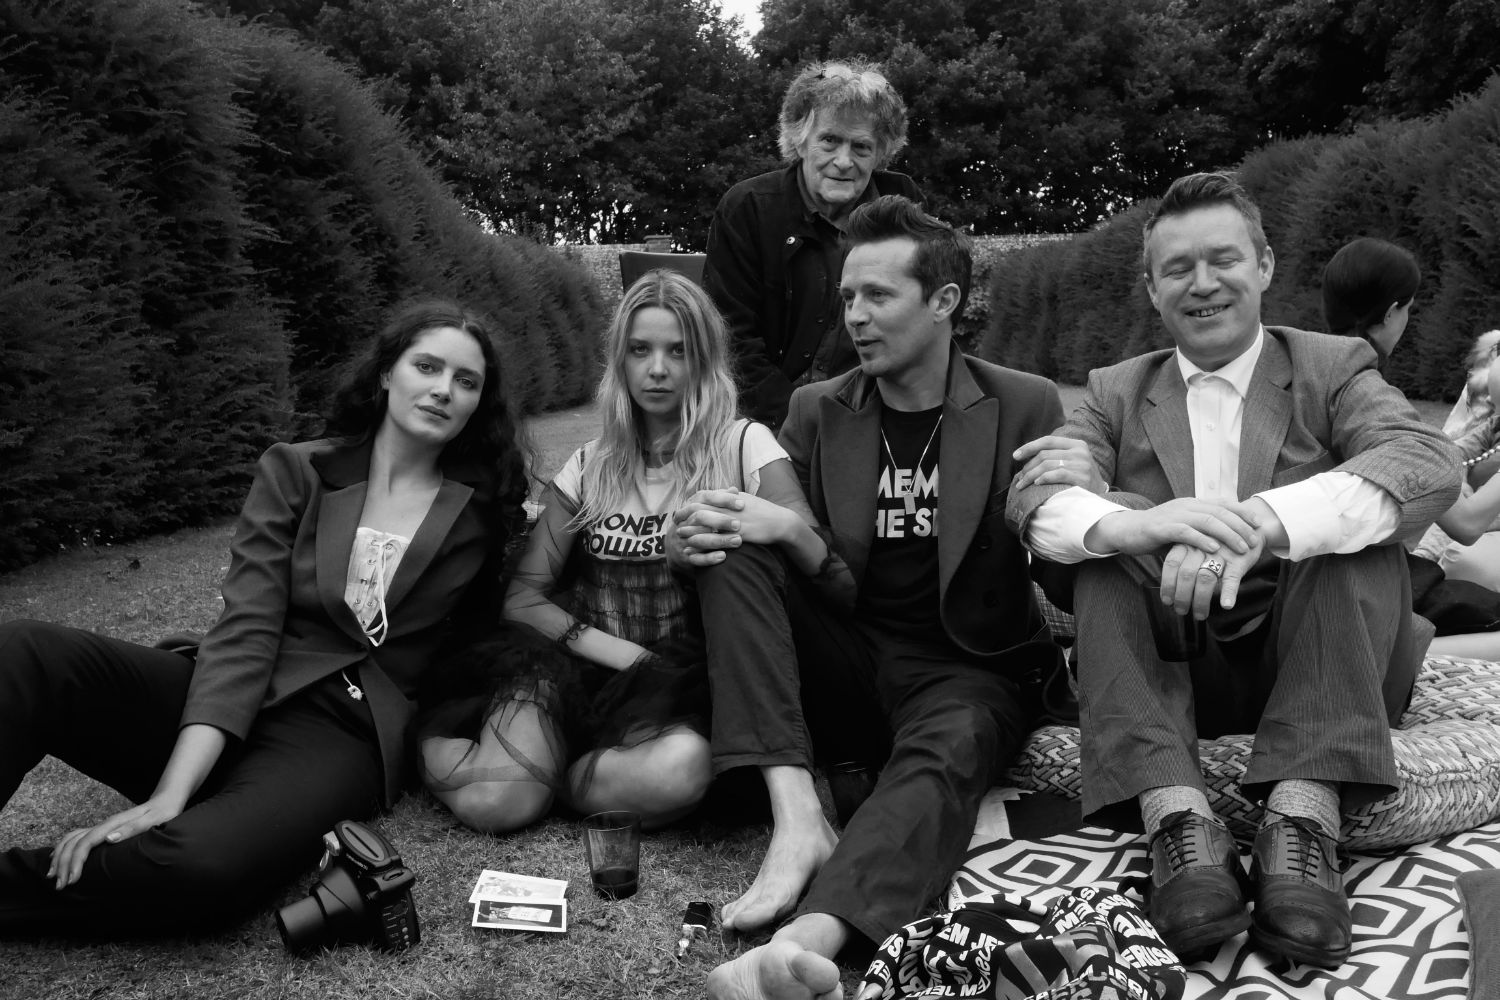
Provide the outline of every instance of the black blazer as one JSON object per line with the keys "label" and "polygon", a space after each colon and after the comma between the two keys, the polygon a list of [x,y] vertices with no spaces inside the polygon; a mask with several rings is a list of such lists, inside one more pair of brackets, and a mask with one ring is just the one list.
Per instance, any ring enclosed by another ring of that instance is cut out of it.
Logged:
{"label": "black blazer", "polygon": [[[1009,485],[1018,468],[1010,455],[1019,445],[1055,430],[1063,421],[1060,397],[1053,382],[965,356],[954,345],[950,350],[939,457],[938,537],[940,617],[953,644],[973,656],[992,656],[1029,641],[1050,638],[1030,586],[1027,553],[1003,519]],[[857,586],[863,579],[874,534],[882,404],[873,380],[858,371],[797,389],[780,436],[818,521],[832,529],[836,549],[849,566]]]}
{"label": "black blazer", "polygon": [[[804,202],[798,180],[801,162],[739,182],[724,195],[713,214],[707,245],[704,286],[727,321],[734,354],[742,414],[776,429],[784,418],[793,382],[810,367],[812,358],[832,320],[843,313],[838,294],[840,273],[828,274],[824,253],[827,227],[817,227]],[[874,171],[862,201],[890,193],[921,201],[921,192],[908,176],[896,172]],[[833,374],[845,373],[858,362],[851,342],[845,340],[833,360]]]}
{"label": "black blazer", "polygon": [[180,725],[207,723],[243,740],[260,710],[280,703],[328,675],[348,668],[368,697],[385,769],[387,806],[395,801],[401,788],[404,733],[421,673],[451,627],[450,616],[473,585],[497,585],[507,531],[517,512],[501,510],[487,475],[475,467],[445,467],[442,487],[400,563],[387,597],[390,630],[381,646],[372,646],[344,598],[349,560],[365,498],[371,449],[370,441],[324,440],[271,446],[261,457],[232,542],[230,566],[222,586],[224,611],[201,644]]}

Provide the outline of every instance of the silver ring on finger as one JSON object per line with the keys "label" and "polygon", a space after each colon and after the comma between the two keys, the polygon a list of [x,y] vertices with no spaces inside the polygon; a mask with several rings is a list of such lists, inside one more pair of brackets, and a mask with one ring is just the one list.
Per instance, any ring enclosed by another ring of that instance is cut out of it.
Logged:
{"label": "silver ring on finger", "polygon": [[1222,578],[1225,568],[1223,561],[1216,557],[1210,557],[1205,559],[1199,567],[1200,571],[1207,571],[1213,574],[1217,578]]}
{"label": "silver ring on finger", "polygon": [[1065,468],[1066,464],[1065,460],[1058,459],[1054,461],[1058,470]]}

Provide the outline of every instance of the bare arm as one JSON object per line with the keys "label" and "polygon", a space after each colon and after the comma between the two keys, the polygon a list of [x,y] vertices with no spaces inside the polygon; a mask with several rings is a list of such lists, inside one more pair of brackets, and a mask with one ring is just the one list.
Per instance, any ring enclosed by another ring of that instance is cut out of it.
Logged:
{"label": "bare arm", "polygon": [[1491,476],[1481,487],[1461,497],[1448,511],[1437,519],[1438,526],[1455,540],[1465,545],[1473,544],[1492,527],[1497,517],[1500,517],[1500,475]]}

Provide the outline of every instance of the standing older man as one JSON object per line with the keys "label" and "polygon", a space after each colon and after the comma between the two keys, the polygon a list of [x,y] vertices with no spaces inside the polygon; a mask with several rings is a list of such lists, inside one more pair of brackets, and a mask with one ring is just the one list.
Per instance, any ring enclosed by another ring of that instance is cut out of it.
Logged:
{"label": "standing older man", "polygon": [[[1419,532],[1454,501],[1459,485],[1458,452],[1377,373],[1375,353],[1364,342],[1260,324],[1260,301],[1275,264],[1254,203],[1224,174],[1197,174],[1175,181],[1145,226],[1146,289],[1177,349],[1154,352],[1090,374],[1087,396],[1061,434],[1086,442],[1109,491],[1102,496],[1063,484],[1047,439],[1017,453],[1030,460],[1011,490],[1008,517],[1036,556],[1079,565],[1076,587],[1085,813],[1137,805],[1151,844],[1150,918],[1178,954],[1205,951],[1248,927],[1259,947],[1296,961],[1336,968],[1351,950],[1350,914],[1336,857],[1342,809],[1381,798],[1398,787],[1389,729],[1403,711],[1431,628],[1412,616],[1408,570],[1399,538]],[[1242,783],[1245,796],[1266,805],[1247,881],[1229,833],[1209,808],[1196,740],[1233,732],[1254,732],[1254,750]],[[1160,579],[1156,598],[1207,623],[1207,647],[1184,663],[1165,662],[1154,646],[1142,584]]]}
{"label": "standing older man", "polygon": [[784,418],[792,388],[850,371],[858,360],[844,329],[839,294],[842,254],[839,237],[853,208],[888,193],[920,201],[920,192],[909,177],[883,169],[906,144],[906,110],[900,97],[874,65],[856,60],[813,64],[800,72],[787,89],[780,114],[780,151],[788,166],[735,184],[720,202],[713,217],[708,242],[704,284],[729,324],[741,389],[741,412],[776,429]]}

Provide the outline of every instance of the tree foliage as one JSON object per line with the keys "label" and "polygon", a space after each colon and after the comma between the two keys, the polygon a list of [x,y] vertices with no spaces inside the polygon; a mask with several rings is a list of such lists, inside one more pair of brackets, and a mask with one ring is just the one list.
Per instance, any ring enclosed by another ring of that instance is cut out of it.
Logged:
{"label": "tree foliage", "polygon": [[736,43],[735,27],[710,0],[481,0],[436,4],[428,0],[331,0],[314,13],[297,0],[231,0],[220,8],[294,27],[367,77],[384,107],[402,118],[463,201],[496,228],[553,240],[636,242],[649,232],[676,233],[685,244],[701,245],[713,204],[735,179],[771,165],[774,98],[750,54]]}
{"label": "tree foliage", "polygon": [[1194,23],[1174,17],[1166,0],[1024,0],[1003,4],[977,0],[947,0],[919,6],[892,0],[772,0],[765,5],[765,27],[758,39],[765,60],[784,70],[811,59],[857,55],[879,60],[908,104],[912,123],[904,168],[919,179],[939,215],[987,231],[1060,231],[1082,228],[1128,205],[1186,167],[1219,164],[1243,147],[1231,110],[1237,95],[1228,59]]}
{"label": "tree foliage", "polygon": [[1246,111],[1263,137],[1288,137],[1345,130],[1386,117],[1412,117],[1439,111],[1456,97],[1479,89],[1500,67],[1500,4],[1486,0],[1181,0],[1182,17],[1198,20],[1230,51],[1240,54],[1234,68],[1250,99]]}
{"label": "tree foliage", "polygon": [[[1407,332],[1390,359],[1387,377],[1414,398],[1452,398],[1462,385],[1462,359],[1476,333],[1500,326],[1500,279],[1490,262],[1500,258],[1500,77],[1441,116],[1367,126],[1348,136],[1308,138],[1273,144],[1249,156],[1237,169],[1238,178],[1262,209],[1266,235],[1276,255],[1276,272],[1262,303],[1265,322],[1321,330],[1321,273],[1326,262],[1341,245],[1361,235],[1388,239],[1413,251],[1423,272]],[[1089,370],[1167,343],[1145,292],[1139,264],[1141,226],[1153,203],[1146,201],[1091,232],[1013,254],[997,272],[991,290],[991,323],[980,350],[983,355],[1071,382],[1082,382]]]}
{"label": "tree foliage", "polygon": [[740,46],[714,0],[216,0],[212,8],[292,28],[361,71],[388,110],[402,118],[464,202],[496,228],[557,240],[636,241],[651,230],[674,233],[681,248],[701,248],[712,207],[732,183],[774,165],[776,115],[782,88],[799,65],[813,58],[855,55],[882,61],[911,108],[911,144],[900,167],[916,177],[940,214],[990,233],[1080,231],[1154,192],[1179,173],[1235,163],[1268,138],[1348,130],[1383,116],[1428,114],[1481,85],[1500,60],[1500,5],[1490,0],[935,0],[765,0],[755,55]]}
{"label": "tree foliage", "polygon": [[0,7],[0,325],[0,570],[79,541],[122,539],[199,522],[238,507],[255,457],[273,439],[312,432],[334,373],[402,297],[420,293],[453,295],[493,316],[522,407],[557,406],[582,399],[592,386],[595,336],[603,324],[598,294],[575,268],[536,243],[483,233],[346,69],[285,34],[207,16],[182,0],[25,0]]}

